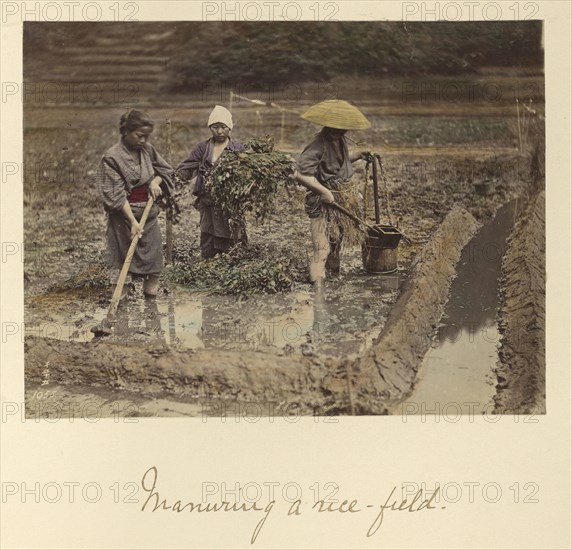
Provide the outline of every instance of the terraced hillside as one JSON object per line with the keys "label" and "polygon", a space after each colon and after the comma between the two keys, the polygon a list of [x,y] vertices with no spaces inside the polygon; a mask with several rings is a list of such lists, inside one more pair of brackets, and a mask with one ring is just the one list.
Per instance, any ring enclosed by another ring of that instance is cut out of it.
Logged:
{"label": "terraced hillside", "polygon": [[42,103],[106,103],[138,98],[149,99],[164,85],[170,59],[179,51],[188,37],[184,28],[168,23],[137,22],[132,24],[124,23],[76,23],[68,25],[58,25],[57,32],[53,32],[45,25],[27,24],[24,31],[24,80],[27,86],[26,100]]}

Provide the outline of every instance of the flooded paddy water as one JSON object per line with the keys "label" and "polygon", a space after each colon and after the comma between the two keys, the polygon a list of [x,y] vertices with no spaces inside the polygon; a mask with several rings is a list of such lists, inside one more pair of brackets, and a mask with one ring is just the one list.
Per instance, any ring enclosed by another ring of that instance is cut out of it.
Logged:
{"label": "flooded paddy water", "polygon": [[[152,301],[144,299],[138,287],[119,307],[111,335],[105,339],[128,344],[135,343],[158,344],[178,349],[216,349],[261,351],[270,353],[287,354],[295,351],[335,356],[361,353],[378,334],[397,295],[401,275],[375,275],[350,273],[329,282],[323,291],[317,293],[308,285],[299,285],[291,293],[253,295],[248,297],[212,295],[206,293],[192,292],[179,288]],[[101,323],[106,317],[108,307],[95,304],[93,312],[71,306],[69,301],[62,299],[59,304],[51,300],[48,311],[38,307],[27,317],[26,334],[67,341],[86,342],[95,339],[91,329]]]}
{"label": "flooded paddy water", "polygon": [[422,363],[418,374],[419,379],[412,392],[397,408],[396,412],[440,414],[446,409],[451,413],[474,414],[493,410],[497,381],[495,372],[500,344],[500,337],[497,318],[499,303],[501,264],[506,248],[506,240],[522,207],[520,200],[513,200],[499,209],[495,217],[478,232],[464,249],[457,267],[458,277],[453,281],[449,300],[438,328],[434,334],[432,344]]}
{"label": "flooded paddy water", "polygon": [[[192,352],[198,350],[227,350],[240,353],[250,351],[261,352],[271,366],[274,357],[293,354],[309,357],[325,357],[359,356],[364,353],[379,334],[398,293],[401,274],[374,275],[352,270],[327,283],[321,292],[316,293],[310,285],[298,284],[292,292],[273,295],[267,294],[246,297],[211,295],[177,288],[153,301],[145,300],[139,286],[120,304],[111,334],[101,339],[94,337],[91,330],[106,318],[108,301],[69,295],[57,295],[27,311],[26,335],[69,342],[90,342],[96,355],[99,342],[114,343],[127,349],[141,346],[149,350],[182,350]],[[213,405],[201,391],[182,387],[163,395],[151,395],[143,389],[141,393],[108,387],[38,383],[26,385],[27,417],[32,418],[61,417],[80,418],[95,414],[117,418],[144,416],[232,416],[236,414],[253,414],[252,403],[228,403],[223,401]],[[292,414],[273,408],[279,405],[271,401],[256,405],[256,415]],[[60,361],[56,352],[45,359],[56,364]]]}

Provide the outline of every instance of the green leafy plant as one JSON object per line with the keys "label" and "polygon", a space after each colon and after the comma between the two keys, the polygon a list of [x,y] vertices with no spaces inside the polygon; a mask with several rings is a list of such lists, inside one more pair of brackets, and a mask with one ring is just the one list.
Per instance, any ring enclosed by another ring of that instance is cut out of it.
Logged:
{"label": "green leafy plant", "polygon": [[247,143],[245,152],[236,153],[232,152],[225,152],[211,173],[205,184],[206,189],[214,201],[231,220],[242,220],[247,213],[252,213],[258,221],[262,221],[274,210],[276,193],[279,186],[289,184],[288,176],[292,173],[293,160],[288,154],[273,150],[272,137],[267,136],[263,138],[253,138]]}
{"label": "green leafy plant", "polygon": [[274,293],[291,290],[294,282],[304,280],[305,264],[295,250],[278,249],[270,245],[237,245],[227,253],[219,255],[212,259],[200,259],[198,250],[183,244],[174,249],[173,257],[174,263],[165,270],[165,276],[170,282],[182,285],[195,290],[207,291],[213,294],[247,294]]}

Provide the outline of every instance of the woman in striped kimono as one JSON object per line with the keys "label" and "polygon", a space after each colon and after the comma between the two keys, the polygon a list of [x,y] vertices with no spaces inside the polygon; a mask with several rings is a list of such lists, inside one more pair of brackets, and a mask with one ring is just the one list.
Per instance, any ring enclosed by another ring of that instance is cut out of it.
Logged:
{"label": "woman in striped kimono", "polygon": [[146,298],[152,298],[157,295],[159,284],[159,276],[163,266],[161,233],[158,222],[159,206],[154,202],[142,232],[139,223],[149,196],[156,200],[163,195],[166,190],[172,188],[172,169],[148,141],[153,129],[154,123],[146,113],[131,109],[121,117],[119,129],[121,136],[120,141],[107,150],[100,163],[97,173],[97,182],[99,194],[108,215],[107,222],[107,257],[111,270],[110,280],[114,289],[134,235],[139,235],[139,240],[130,267],[127,283],[131,282],[131,275],[144,277],[143,290]]}

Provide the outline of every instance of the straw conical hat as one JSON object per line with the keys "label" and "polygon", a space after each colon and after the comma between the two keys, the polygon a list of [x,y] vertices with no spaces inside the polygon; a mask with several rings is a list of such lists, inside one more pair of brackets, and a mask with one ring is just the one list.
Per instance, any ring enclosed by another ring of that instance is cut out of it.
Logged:
{"label": "straw conical hat", "polygon": [[358,130],[367,129],[371,127],[370,123],[361,112],[361,111],[347,102],[342,100],[327,100],[310,107],[301,117],[302,119],[327,127],[338,129],[351,130]]}

